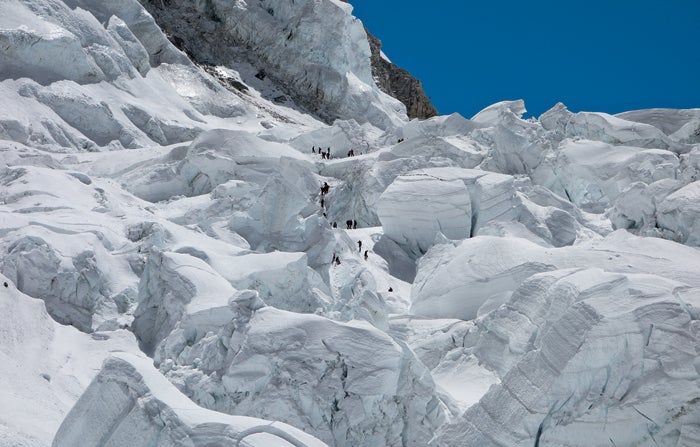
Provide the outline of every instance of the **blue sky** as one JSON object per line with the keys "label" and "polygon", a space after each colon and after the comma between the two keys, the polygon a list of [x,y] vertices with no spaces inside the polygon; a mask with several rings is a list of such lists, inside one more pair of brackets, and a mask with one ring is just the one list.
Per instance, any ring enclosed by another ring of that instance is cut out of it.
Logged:
{"label": "blue sky", "polygon": [[468,118],[486,106],[501,100],[524,98],[529,116],[538,116],[560,100],[572,111],[598,111],[612,113],[649,107],[700,108],[700,0],[543,0],[539,1],[491,0],[475,1],[349,0],[355,8],[354,13],[383,44],[384,51],[393,62],[409,71],[423,82],[424,88],[441,114],[458,112]]}

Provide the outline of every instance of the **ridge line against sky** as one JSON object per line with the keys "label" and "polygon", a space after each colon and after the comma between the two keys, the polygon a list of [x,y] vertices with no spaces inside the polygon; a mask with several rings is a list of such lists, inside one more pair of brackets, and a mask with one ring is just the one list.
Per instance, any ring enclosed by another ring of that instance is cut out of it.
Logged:
{"label": "ridge line against sky", "polygon": [[513,0],[467,2],[461,1],[440,2],[438,6],[412,0],[350,0],[356,17],[379,39],[388,58],[423,82],[425,91],[441,114],[459,113],[468,118],[487,106],[501,100],[524,99],[530,116],[538,116],[561,101],[572,111],[595,111],[613,113],[645,108],[700,108],[700,53],[697,48],[700,25],[700,0],[600,0],[563,2],[552,0],[525,2]]}

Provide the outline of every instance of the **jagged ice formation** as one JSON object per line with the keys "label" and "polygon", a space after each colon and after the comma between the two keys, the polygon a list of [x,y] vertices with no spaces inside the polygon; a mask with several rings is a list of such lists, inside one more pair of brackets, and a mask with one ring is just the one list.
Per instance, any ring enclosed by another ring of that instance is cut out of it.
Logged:
{"label": "jagged ice formation", "polygon": [[409,121],[404,106],[379,89],[367,34],[346,3],[335,0],[146,2],[156,19],[137,1],[5,0],[0,6],[0,176],[0,446],[234,445],[249,446],[390,446],[539,445],[694,446],[700,444],[700,139],[698,110],[650,109],[619,114],[572,112],[559,103],[538,118],[524,119],[525,103],[515,100],[493,104],[468,120],[457,114]]}

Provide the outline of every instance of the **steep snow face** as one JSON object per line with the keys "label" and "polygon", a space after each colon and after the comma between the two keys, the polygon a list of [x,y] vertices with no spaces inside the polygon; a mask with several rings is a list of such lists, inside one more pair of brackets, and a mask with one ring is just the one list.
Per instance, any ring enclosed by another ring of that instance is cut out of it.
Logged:
{"label": "steep snow face", "polygon": [[202,447],[214,445],[241,445],[253,447],[271,446],[322,447],[327,445],[304,432],[283,423],[246,417],[225,415],[199,407],[181,393],[171,384],[143,357],[121,353],[106,359],[99,373],[68,415],[57,433],[52,445],[58,447],[79,445],[89,447],[122,446],[183,445]]}

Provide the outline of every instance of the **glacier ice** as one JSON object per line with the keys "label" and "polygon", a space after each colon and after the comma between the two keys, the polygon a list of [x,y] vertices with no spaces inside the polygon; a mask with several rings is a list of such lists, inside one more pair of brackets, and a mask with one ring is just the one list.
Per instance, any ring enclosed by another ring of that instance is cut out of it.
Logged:
{"label": "glacier ice", "polygon": [[253,447],[260,447],[272,445],[302,447],[321,447],[326,445],[308,434],[282,423],[246,417],[229,416],[199,407],[188,399],[154,369],[148,360],[131,354],[119,353],[105,360],[101,370],[70,412],[56,434],[52,446],[56,447],[81,445],[86,446],[121,446],[182,445],[200,446],[223,445],[243,445]]}
{"label": "glacier ice", "polygon": [[[225,445],[363,446],[562,445],[697,445],[700,441],[698,335],[700,331],[700,211],[699,110],[648,109],[619,114],[571,112],[561,102],[537,118],[526,118],[522,100],[497,102],[468,120],[458,114],[408,121],[402,106],[375,88],[364,29],[343,1],[147,2],[163,29],[137,0],[7,0],[0,5],[0,82],[0,195],[0,441],[1,445],[143,445]],[[322,159],[319,147],[333,155]]]}

